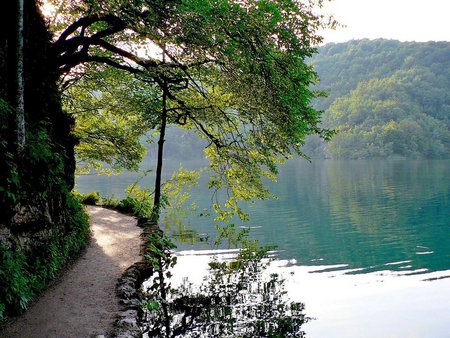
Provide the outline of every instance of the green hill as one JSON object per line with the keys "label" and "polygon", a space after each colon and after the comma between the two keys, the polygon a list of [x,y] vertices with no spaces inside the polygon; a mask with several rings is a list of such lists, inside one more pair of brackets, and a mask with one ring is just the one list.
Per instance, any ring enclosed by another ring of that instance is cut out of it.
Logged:
{"label": "green hill", "polygon": [[349,158],[378,158],[399,157],[422,158],[450,158],[450,42],[402,42],[391,40],[357,40],[339,44],[332,43],[319,48],[319,53],[311,59],[321,80],[318,89],[328,92],[329,96],[325,99],[318,100],[316,107],[325,111],[323,122],[325,126],[336,130],[338,134],[326,145],[316,138],[309,139],[304,151],[314,157]]}

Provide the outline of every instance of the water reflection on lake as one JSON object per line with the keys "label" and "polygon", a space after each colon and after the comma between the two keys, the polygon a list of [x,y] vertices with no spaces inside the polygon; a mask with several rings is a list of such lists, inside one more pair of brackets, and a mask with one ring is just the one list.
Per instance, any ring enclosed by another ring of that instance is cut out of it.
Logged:
{"label": "water reflection on lake", "polygon": [[177,277],[173,278],[169,266],[157,264],[157,272],[143,285],[145,310],[143,320],[144,337],[175,337],[210,338],[237,337],[243,338],[264,337],[284,337],[301,338],[305,336],[302,327],[308,319],[304,314],[304,305],[300,302],[292,301],[286,292],[284,279],[277,273],[266,271],[270,260],[266,249],[246,245],[246,249],[222,251],[208,261],[208,273],[199,279],[201,269],[194,274],[197,278],[190,278],[191,273],[186,274],[175,267]]}
{"label": "water reflection on lake", "polygon": [[387,269],[385,263],[406,262],[389,266],[389,270],[407,270],[425,269],[435,271],[450,269],[450,161],[323,161],[310,164],[289,163],[283,170],[279,183],[273,185],[272,191],[281,198],[276,201],[267,201],[251,206],[252,224],[264,226],[254,231],[263,242],[273,241],[283,250],[282,257],[287,259],[296,258],[299,264],[315,265],[319,263],[328,265],[345,264],[347,269],[363,268],[358,273]]}
{"label": "water reflection on lake", "polygon": [[[333,266],[300,266],[286,260],[274,260],[266,273],[277,273],[285,279],[285,287],[292,301],[302,301],[305,305],[305,315],[315,318],[302,326],[308,338],[378,338],[382,337],[397,338],[448,338],[450,330],[450,278],[441,278],[450,276],[450,271],[410,275],[406,272],[393,272],[388,270],[355,275],[345,274],[346,270],[332,271]],[[208,262],[213,254],[221,256],[221,252],[203,251],[183,251],[178,253],[178,263],[174,270],[174,286],[185,278],[200,284],[203,276],[207,274]],[[326,272],[316,273],[328,269]]]}
{"label": "water reflection on lake", "polygon": [[[306,304],[306,315],[318,318],[304,326],[308,337],[427,337],[450,338],[450,277],[450,260],[450,160],[428,161],[391,160],[386,161],[291,161],[281,169],[279,183],[271,184],[271,190],[280,199],[253,203],[248,208],[251,222],[242,226],[252,227],[251,236],[260,240],[264,244],[278,245],[277,258],[273,268],[286,273],[288,289],[293,298]],[[110,178],[107,183],[95,184],[93,178],[82,177],[78,181],[80,192],[95,190],[109,194],[116,189],[116,195],[135,179],[128,174],[118,178]],[[179,268],[188,267],[190,276],[201,275],[201,262],[204,258],[198,250],[208,248],[203,244],[178,243],[180,250],[185,250],[180,257]],[[210,194],[205,192],[205,185],[201,185],[192,195],[201,208],[210,205]],[[201,233],[211,233],[211,222],[193,216],[188,221]],[[187,250],[194,250],[196,254],[187,254]]]}

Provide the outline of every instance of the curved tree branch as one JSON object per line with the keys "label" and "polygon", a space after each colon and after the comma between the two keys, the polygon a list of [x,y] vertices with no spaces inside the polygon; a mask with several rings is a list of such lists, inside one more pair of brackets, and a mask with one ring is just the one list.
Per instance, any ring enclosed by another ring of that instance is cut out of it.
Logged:
{"label": "curved tree branch", "polygon": [[[113,27],[122,28],[118,31],[125,29],[125,25],[123,21],[119,18],[113,15],[97,16],[99,15],[93,15],[91,16],[87,16],[79,19],[73,23],[63,31],[59,37],[54,44],[59,44],[64,41],[72,34],[78,29],[82,27],[87,27],[97,22],[103,21],[109,23]],[[107,35],[102,35],[105,36]]]}

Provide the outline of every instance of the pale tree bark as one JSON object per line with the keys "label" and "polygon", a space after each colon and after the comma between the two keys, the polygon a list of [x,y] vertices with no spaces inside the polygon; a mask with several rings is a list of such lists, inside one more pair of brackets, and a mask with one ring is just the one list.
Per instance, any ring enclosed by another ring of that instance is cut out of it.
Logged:
{"label": "pale tree bark", "polygon": [[16,65],[16,107],[17,135],[17,141],[19,152],[24,148],[26,140],[25,137],[25,122],[24,99],[24,39],[23,35],[24,27],[24,0],[18,0],[17,19],[17,36]]}

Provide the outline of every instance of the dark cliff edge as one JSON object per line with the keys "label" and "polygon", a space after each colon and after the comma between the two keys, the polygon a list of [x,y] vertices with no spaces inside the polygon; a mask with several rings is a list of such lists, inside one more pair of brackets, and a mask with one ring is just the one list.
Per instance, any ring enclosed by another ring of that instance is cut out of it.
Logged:
{"label": "dark cliff edge", "polygon": [[52,278],[84,247],[89,236],[88,219],[81,206],[70,194],[74,184],[74,147],[76,140],[71,134],[73,119],[62,110],[57,82],[59,75],[52,49],[51,37],[37,8],[34,0],[25,0],[24,11],[24,95],[26,142],[25,147],[20,150],[16,141],[16,117],[15,100],[17,88],[16,81],[16,53],[17,49],[16,36],[17,26],[16,21],[17,13],[16,2],[6,2],[0,14],[0,323],[4,318],[21,313]]}

